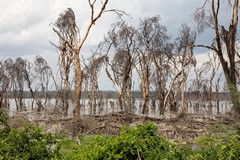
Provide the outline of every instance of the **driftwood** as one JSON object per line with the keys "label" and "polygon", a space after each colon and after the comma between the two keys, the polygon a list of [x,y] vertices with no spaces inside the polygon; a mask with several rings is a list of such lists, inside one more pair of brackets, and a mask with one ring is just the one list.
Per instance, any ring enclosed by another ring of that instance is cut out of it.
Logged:
{"label": "driftwood", "polygon": [[186,114],[186,115],[170,119],[166,119],[154,118],[141,115],[137,115],[130,113],[120,112],[115,113],[110,113],[105,115],[85,116],[80,117],[77,119],[72,118],[64,119],[42,119],[30,121],[45,129],[46,132],[59,133],[63,133],[71,137],[75,137],[79,135],[100,134],[115,135],[119,134],[120,131],[123,126],[129,126],[134,127],[139,124],[146,122],[152,122],[156,125],[158,129],[158,133],[169,139],[177,140],[186,139],[192,139],[197,137],[206,133],[207,126],[213,126],[216,122],[220,121],[226,124],[233,124],[233,120],[228,116],[220,117],[206,117],[199,115],[192,115]]}

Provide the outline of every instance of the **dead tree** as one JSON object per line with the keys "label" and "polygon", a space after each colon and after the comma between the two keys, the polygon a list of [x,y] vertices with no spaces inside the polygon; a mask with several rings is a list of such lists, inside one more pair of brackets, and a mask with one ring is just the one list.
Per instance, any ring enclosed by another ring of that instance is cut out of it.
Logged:
{"label": "dead tree", "polygon": [[4,61],[2,60],[0,60],[0,108],[8,109],[9,105],[8,107],[8,97],[9,99],[8,95],[10,88],[10,76],[9,78],[6,74],[5,66],[4,65]]}
{"label": "dead tree", "polygon": [[[170,78],[171,72],[170,70],[172,69],[171,66],[172,65],[171,60],[173,57],[173,44],[169,41],[170,39],[166,32],[167,32],[166,28],[159,24],[155,30],[155,34],[153,39],[152,42],[155,45],[151,48],[153,49],[152,54],[152,61],[154,69],[153,72],[151,80],[152,84],[154,88],[155,96],[152,98],[156,98],[158,103],[158,107],[160,114],[160,115],[164,115],[165,110],[164,109],[164,100],[166,93],[166,91],[167,83]],[[153,107],[155,104],[152,105],[153,109],[156,109]],[[155,99],[153,102],[154,103]]]}
{"label": "dead tree", "polygon": [[84,76],[85,74],[84,79],[87,82],[87,86],[84,87],[88,88],[84,90],[87,92],[83,92],[88,95],[86,96],[88,99],[88,103],[90,106],[90,114],[92,115],[96,115],[98,106],[100,110],[101,105],[100,107],[99,104],[101,103],[99,98],[100,94],[99,89],[98,80],[101,69],[108,59],[107,55],[101,55],[93,54],[89,61],[89,62],[90,63],[85,65]]}
{"label": "dead tree", "polygon": [[74,118],[79,117],[80,111],[80,102],[82,83],[82,71],[79,56],[81,40],[80,39],[80,33],[75,21],[75,16],[74,11],[70,8],[68,8],[65,12],[61,13],[58,18],[54,25],[53,31],[58,35],[59,41],[59,45],[54,45],[56,44],[52,43],[58,50],[59,58],[58,63],[61,77],[63,81],[63,88],[61,94],[63,94],[62,97],[63,106],[64,114],[67,115],[69,96],[69,75],[71,66],[73,65],[74,69],[75,77],[75,81],[74,102]]}
{"label": "dead tree", "polygon": [[190,80],[189,92],[195,94],[197,98],[196,97],[195,105],[197,104],[198,107],[202,109],[205,109],[206,112],[207,110],[205,103],[208,98],[209,89],[208,80],[204,75],[206,75],[210,69],[210,67],[211,67],[209,62],[205,62],[199,67],[201,68],[194,67],[195,76],[194,78]]}
{"label": "dead tree", "polygon": [[[231,10],[228,28],[226,30],[226,26],[220,24],[219,17],[220,19],[220,11],[221,4],[224,4],[224,2],[219,0],[206,0],[203,6],[195,12],[195,19],[198,25],[199,32],[204,30],[204,29],[209,27],[213,29],[215,34],[212,45],[194,45],[197,47],[203,47],[211,50],[215,52],[218,56],[227,82],[231,97],[233,106],[239,114],[240,112],[240,105],[238,88],[237,87],[238,73],[236,69],[237,61],[240,57],[236,51],[237,37],[238,18],[239,0],[229,0],[228,4],[231,8]],[[211,5],[208,10],[208,4]]]}
{"label": "dead tree", "polygon": [[17,57],[14,62],[11,58],[5,60],[4,64],[5,66],[5,74],[9,79],[10,87],[13,94],[16,105],[16,110],[19,111],[24,111],[26,110],[23,98],[24,98],[23,92],[25,79],[24,78],[24,71],[26,67],[26,63],[22,58],[18,57]]}
{"label": "dead tree", "polygon": [[28,88],[30,92],[31,96],[33,99],[31,108],[33,111],[35,107],[34,106],[34,102],[36,102],[36,111],[40,112],[41,111],[43,110],[43,106],[41,101],[37,95],[37,90],[38,92],[40,87],[39,84],[36,80],[37,78],[35,74],[34,73],[34,65],[32,63],[28,62],[27,61],[26,68],[24,71],[24,77],[27,85],[26,88]]}
{"label": "dead tree", "polygon": [[216,99],[216,103],[217,115],[221,114],[220,113],[220,111],[219,106],[220,108],[219,103],[219,99],[220,85],[220,80],[222,76],[222,73],[221,73],[218,78],[216,82],[215,83],[216,94],[216,98],[214,99]]}
{"label": "dead tree", "polygon": [[[73,106],[73,114],[74,118],[78,118],[80,114],[80,103],[82,88],[83,75],[83,71],[80,59],[80,56],[81,50],[89,34],[91,29],[96,22],[102,15],[106,11],[106,7],[108,3],[108,0],[101,1],[99,0],[88,0],[88,4],[90,8],[90,18],[87,29],[81,38],[80,33],[75,20],[75,15],[72,9],[68,8],[65,12],[59,15],[59,17],[55,23],[55,28],[54,26],[53,30],[57,35],[59,39],[59,45],[56,45],[52,43],[59,51],[60,52],[64,52],[62,55],[61,59],[69,59],[71,62],[73,66],[74,70],[74,83]],[[96,5],[101,5],[100,9],[95,9]],[[63,51],[68,50],[65,52]]]}
{"label": "dead tree", "polygon": [[[220,64],[218,60],[217,61],[217,56],[215,52],[213,52],[213,56],[211,57],[212,56],[208,55],[209,56],[209,60],[211,68],[211,76],[209,80],[209,114],[212,115],[212,111],[213,103],[212,105],[213,97],[213,81],[220,66]],[[216,94],[217,92],[217,88],[215,88],[216,90]],[[215,101],[219,101],[216,99],[215,97]],[[219,83],[219,80],[218,81]]]}
{"label": "dead tree", "polygon": [[136,49],[135,53],[137,58],[137,63],[135,63],[135,68],[137,72],[140,79],[140,86],[142,95],[143,103],[141,111],[142,114],[146,114],[147,115],[149,111],[149,98],[151,81],[150,80],[153,74],[152,67],[153,69],[153,60],[152,56],[156,49],[157,45],[155,45],[155,40],[159,35],[157,34],[160,29],[161,31],[161,28],[159,22],[160,18],[158,17],[150,17],[152,18],[148,18],[141,21],[136,33]]}
{"label": "dead tree", "polygon": [[[17,58],[16,59],[14,65],[15,77],[14,75],[15,79],[15,87],[17,87],[13,90],[16,91],[17,89],[17,99],[19,100],[15,102],[17,102],[16,104],[18,111],[26,111],[26,107],[24,103],[24,94],[23,96],[24,92],[24,85],[25,81],[24,76],[24,72],[26,68],[26,61],[19,57]],[[15,98],[16,100],[16,97]]]}
{"label": "dead tree", "polygon": [[[130,112],[131,112],[132,104],[132,97],[131,93],[132,83],[132,73],[134,60],[133,54],[135,51],[135,39],[134,41],[135,29],[132,27],[127,25],[126,22],[123,22],[119,23],[113,24],[112,28],[108,33],[108,37],[105,38],[105,42],[108,47],[108,51],[113,49],[114,55],[112,61],[107,63],[106,69],[105,70],[108,77],[113,83],[113,84],[117,91],[117,96],[120,108],[121,111]],[[111,71],[108,71],[110,67]]]}
{"label": "dead tree", "polygon": [[195,42],[196,38],[196,32],[194,32],[191,28],[184,24],[183,24],[180,29],[179,33],[179,37],[176,39],[177,53],[178,62],[182,71],[180,78],[179,76],[181,83],[181,105],[182,109],[181,110],[183,113],[186,112],[185,101],[185,86],[188,76],[188,74],[190,70],[193,65],[191,65],[193,54],[193,49],[192,47]]}
{"label": "dead tree", "polygon": [[38,84],[35,84],[40,86],[40,90],[42,93],[41,98],[45,99],[44,100],[43,104],[46,109],[47,106],[47,102],[49,101],[50,97],[50,92],[51,88],[50,83],[52,79],[53,81],[53,83],[56,88],[56,84],[55,79],[52,73],[52,71],[46,60],[40,56],[36,56],[35,59],[34,64],[34,68],[33,66],[35,73],[35,82],[36,80]]}

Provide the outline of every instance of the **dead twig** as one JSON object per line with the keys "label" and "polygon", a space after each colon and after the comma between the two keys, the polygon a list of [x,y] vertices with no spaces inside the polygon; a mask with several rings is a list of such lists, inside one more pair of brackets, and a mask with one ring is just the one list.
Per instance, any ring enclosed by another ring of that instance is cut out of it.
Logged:
{"label": "dead twig", "polygon": [[100,126],[98,126],[92,129],[85,133],[85,135],[87,135],[94,131],[95,130],[100,129],[106,127],[106,123],[109,121],[104,121],[102,125]]}

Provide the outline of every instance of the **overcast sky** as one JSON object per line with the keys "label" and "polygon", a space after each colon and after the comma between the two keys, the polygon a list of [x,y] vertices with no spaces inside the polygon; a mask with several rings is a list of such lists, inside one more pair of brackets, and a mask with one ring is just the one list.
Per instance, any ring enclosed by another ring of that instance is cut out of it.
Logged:
{"label": "overcast sky", "polygon": [[[56,36],[53,32],[50,24],[55,22],[61,12],[70,7],[74,10],[77,22],[82,34],[83,34],[89,21],[89,8],[87,4],[87,0],[0,0],[0,59],[4,58],[5,59],[9,57],[21,57],[29,59],[33,59],[36,55],[40,55],[47,60],[51,67],[53,68],[57,66],[57,53],[55,48],[50,45],[49,41],[57,42]],[[108,9],[114,8],[124,11],[130,15],[130,17],[124,17],[129,24],[133,25],[137,25],[140,18],[144,18],[153,16],[160,15],[161,19],[161,24],[167,27],[169,35],[172,35],[173,41],[178,32],[178,28],[184,23],[194,27],[194,23],[192,19],[192,15],[196,9],[198,7],[202,6],[204,0],[109,0]],[[86,53],[90,53],[90,49],[93,49],[103,39],[103,35],[106,34],[111,24],[117,21],[117,16],[111,13],[107,13],[102,16],[100,20],[95,25],[85,45],[84,52]],[[198,40],[198,42],[211,41],[209,34],[204,34]],[[205,57],[199,57],[203,59]]]}
{"label": "overcast sky", "polygon": [[[51,28],[52,28],[50,24],[55,22],[59,14],[67,8],[70,7],[74,10],[79,28],[80,28],[82,34],[88,23],[89,15],[89,8],[87,5],[87,0],[12,0],[0,0],[0,11],[1,9],[0,18],[0,54],[2,57],[15,56],[24,56],[40,54],[56,54],[54,47],[50,45],[49,41],[55,41],[56,37]],[[166,26],[169,34],[174,36],[177,34],[179,26],[183,23],[193,24],[191,16],[197,7],[201,6],[204,0],[129,0],[109,0],[108,9],[114,8],[123,10],[133,18],[127,17],[124,18],[131,24],[137,24],[140,18],[142,18],[160,15],[162,25]],[[106,34],[111,24],[117,20],[117,15],[108,13],[103,15],[100,21],[98,21],[94,27],[86,44],[88,46],[96,45],[103,39],[103,35]]]}

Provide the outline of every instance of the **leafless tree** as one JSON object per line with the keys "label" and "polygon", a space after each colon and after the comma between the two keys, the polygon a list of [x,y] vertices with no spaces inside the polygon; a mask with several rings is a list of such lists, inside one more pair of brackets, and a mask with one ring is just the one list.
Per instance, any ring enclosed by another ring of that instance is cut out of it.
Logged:
{"label": "leafless tree", "polygon": [[215,97],[216,101],[216,104],[217,114],[220,114],[220,111],[219,106],[220,108],[219,103],[219,99],[220,85],[220,80],[222,76],[222,72],[218,77],[217,81],[215,83],[216,95],[216,99]]}
{"label": "leafless tree", "polygon": [[182,109],[181,109],[183,113],[186,111],[185,102],[185,85],[187,80],[188,74],[191,68],[195,63],[193,59],[193,49],[192,47],[195,42],[196,38],[196,32],[192,30],[191,29],[191,28],[184,24],[180,27],[179,36],[176,40],[177,52],[178,63],[180,64],[181,76],[180,78],[179,76],[181,83],[180,81],[181,87],[181,105]]}
{"label": "leafless tree", "polygon": [[26,65],[26,69],[24,71],[24,77],[26,81],[27,86],[26,87],[28,88],[33,99],[31,109],[33,110],[35,108],[34,106],[34,102],[36,102],[36,109],[39,112],[44,110],[42,109],[44,109],[41,101],[37,96],[36,94],[40,87],[39,88],[39,83],[35,81],[37,79],[35,74],[34,73],[34,65],[32,63],[28,62]]}
{"label": "leafless tree", "polygon": [[166,29],[162,26],[161,26],[159,22],[160,18],[157,16],[155,17],[147,18],[141,21],[136,33],[136,49],[135,53],[137,58],[137,63],[135,63],[135,68],[137,71],[138,75],[140,79],[140,86],[142,94],[143,103],[141,113],[144,114],[148,114],[149,110],[149,104],[150,84],[150,80],[153,74],[153,70],[151,70],[153,65],[153,60],[152,56],[155,51],[156,53],[157,47],[156,49],[157,44],[155,44],[158,37],[160,32],[162,32]]}
{"label": "leafless tree", "polygon": [[72,65],[74,66],[75,80],[75,91],[74,95],[76,96],[72,99],[76,99],[74,105],[74,113],[75,111],[74,117],[79,116],[80,108],[80,103],[82,79],[82,71],[79,56],[81,39],[80,41],[80,33],[75,21],[75,16],[74,11],[70,8],[69,8],[60,14],[58,19],[57,20],[54,25],[53,31],[58,35],[59,41],[59,45],[54,45],[56,44],[52,43],[58,50],[58,62],[61,78],[63,82],[63,88],[61,83],[60,90],[59,92],[58,90],[58,96],[60,96],[62,101],[62,106],[64,114],[67,115],[67,113],[69,105],[69,97],[70,99],[69,90],[69,85],[70,81],[69,78],[70,70]]}
{"label": "leafless tree", "polygon": [[[72,9],[68,8],[65,12],[60,14],[58,19],[57,20],[54,25],[53,31],[58,35],[59,41],[59,45],[56,45],[52,43],[58,49],[60,53],[60,61],[64,59],[64,61],[68,63],[63,67],[69,67],[72,63],[74,70],[74,84],[73,107],[73,114],[74,118],[78,118],[80,114],[80,101],[82,89],[83,74],[83,70],[81,64],[80,58],[79,56],[81,52],[81,50],[89,34],[91,29],[96,22],[102,15],[105,11],[110,11],[105,9],[108,3],[108,0],[101,1],[99,0],[88,0],[88,4],[90,8],[90,18],[87,29],[82,37],[81,38],[80,33],[75,20],[75,15]],[[99,6],[100,4],[100,8],[96,8],[96,6]],[[111,11],[116,11],[117,13],[116,9]]]}
{"label": "leafless tree", "polygon": [[6,72],[4,64],[4,60],[0,60],[0,108],[8,109],[9,105],[8,107],[8,95],[10,88],[10,76],[9,78],[6,74]]}
{"label": "leafless tree", "polygon": [[21,111],[26,110],[25,105],[23,99],[23,92],[25,79],[24,78],[24,71],[26,67],[26,61],[19,57],[17,57],[14,62],[11,58],[5,60],[4,63],[5,76],[8,77],[9,83],[10,83],[10,87],[13,93],[15,102],[16,104],[16,109],[17,111]]}
{"label": "leafless tree", "polygon": [[176,111],[177,110],[177,106],[178,97],[181,97],[181,111],[184,112],[186,111],[185,104],[185,85],[188,75],[189,72],[192,67],[196,65],[196,60],[194,56],[193,51],[192,45],[194,44],[196,37],[196,35],[194,31],[189,27],[183,24],[180,28],[178,38],[176,38],[174,48],[176,49],[172,51],[172,55],[170,59],[169,60],[169,65],[172,67],[167,71],[170,75],[169,81],[170,81],[169,87],[166,87],[166,92],[164,98],[162,110],[159,115],[163,115],[168,105],[170,106],[170,110]]}
{"label": "leafless tree", "polygon": [[[108,47],[108,51],[112,51],[114,53],[113,58],[111,62],[108,62],[107,66],[105,70],[109,79],[113,82],[113,84],[117,91],[119,105],[121,111],[131,112],[132,105],[131,102],[132,97],[131,93],[132,83],[132,73],[134,60],[133,54],[135,51],[135,42],[134,38],[135,34],[135,29],[132,27],[127,25],[126,22],[121,22],[112,25],[112,29],[108,32],[108,37],[105,38],[106,43]],[[108,68],[112,69],[111,70],[110,72]]]}
{"label": "leafless tree", "polygon": [[197,66],[194,67],[195,77],[189,81],[191,81],[188,92],[195,94],[197,96],[195,104],[198,108],[199,109],[205,109],[206,112],[207,110],[206,106],[204,102],[208,101],[209,90],[209,86],[208,79],[205,77],[203,76],[206,75],[209,71],[211,66],[209,61],[208,61],[204,63],[199,67],[201,68],[197,68]]}
{"label": "leafless tree", "polygon": [[[155,94],[153,98],[156,98],[158,103],[158,107],[160,114],[160,115],[164,115],[164,100],[166,93],[166,86],[168,81],[170,77],[171,63],[172,65],[171,60],[173,57],[173,44],[169,41],[170,39],[166,32],[166,28],[163,26],[159,25],[155,32],[155,35],[152,41],[153,41],[154,46],[151,48],[153,49],[152,58],[153,68],[154,66],[153,74],[151,79],[153,87]],[[152,105],[153,110],[155,110],[154,104],[153,100]]]}
{"label": "leafless tree", "polygon": [[[195,19],[198,25],[199,31],[203,31],[206,28],[211,28],[214,30],[215,34],[212,45],[194,45],[197,47],[203,47],[209,49],[213,51],[218,55],[228,86],[231,96],[233,105],[239,114],[240,112],[240,107],[239,95],[237,87],[237,77],[238,73],[236,69],[237,61],[240,57],[236,51],[237,37],[238,18],[239,12],[238,14],[239,6],[239,0],[228,0],[228,4],[231,8],[230,18],[228,26],[221,25],[220,22],[221,5],[225,5],[226,2],[218,0],[205,0],[204,5],[195,12]],[[208,9],[208,4],[210,6]]]}
{"label": "leafless tree", "polygon": [[35,81],[39,81],[37,82],[40,83],[35,85],[39,85],[43,94],[43,98],[44,100],[43,104],[46,109],[47,105],[47,101],[48,102],[50,97],[49,92],[51,89],[50,83],[52,79],[53,85],[54,86],[56,91],[56,84],[55,79],[53,75],[52,71],[46,60],[42,57],[41,56],[37,56],[35,57],[34,66],[34,70],[36,75],[35,76]]}
{"label": "leafless tree", "polygon": [[102,68],[108,59],[107,55],[101,55],[93,54],[91,58],[89,59],[89,63],[90,64],[86,65],[84,72],[84,79],[87,83],[88,81],[86,88],[90,87],[88,88],[90,89],[85,90],[85,94],[87,94],[88,102],[88,103],[90,106],[90,114],[95,115],[96,115],[97,108],[98,106],[100,110],[101,105],[98,104],[101,104],[100,100],[100,96],[98,82],[99,75]]}
{"label": "leafless tree", "polygon": [[14,88],[14,93],[17,93],[17,95],[14,95],[18,97],[16,98],[15,96],[17,110],[20,111],[26,111],[26,107],[23,100],[24,96],[23,94],[24,92],[24,85],[25,81],[24,76],[24,72],[26,68],[26,61],[19,57],[17,58],[16,59],[13,67],[15,74],[14,73],[14,77],[13,81],[15,78],[15,83],[13,90]]}
{"label": "leafless tree", "polygon": [[[213,106],[212,101],[214,100],[213,97],[213,81],[220,66],[219,62],[217,58],[217,56],[215,52],[213,52],[212,58],[209,53],[208,57],[209,55],[209,60],[210,64],[209,64],[211,68],[211,75],[209,81],[209,114],[212,115],[212,108]],[[217,92],[217,87],[216,89],[216,94]],[[215,100],[217,101],[216,97]],[[219,83],[219,80],[218,81]]]}

